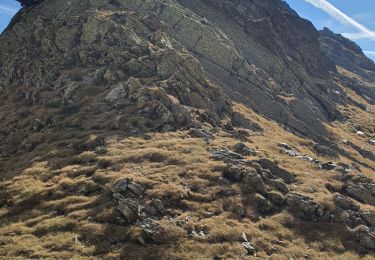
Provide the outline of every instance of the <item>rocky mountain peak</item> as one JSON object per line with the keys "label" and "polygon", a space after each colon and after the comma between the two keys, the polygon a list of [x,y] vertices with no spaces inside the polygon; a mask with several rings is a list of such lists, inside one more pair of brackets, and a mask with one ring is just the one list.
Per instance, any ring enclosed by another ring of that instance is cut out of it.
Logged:
{"label": "rocky mountain peak", "polygon": [[326,37],[336,41],[343,45],[348,49],[359,55],[364,56],[365,56],[361,48],[354,42],[346,38],[339,34],[336,34],[326,27],[324,27],[323,30],[320,31],[321,37]]}
{"label": "rocky mountain peak", "polygon": [[325,259],[336,255],[356,259],[365,254],[372,258],[375,250],[375,189],[374,170],[375,118],[374,65],[356,44],[326,28],[320,32],[307,20],[300,17],[285,1],[275,0],[34,0],[19,1],[24,5],[0,38],[0,258],[13,259],[85,258],[99,259],[246,259],[257,256],[261,258]]}
{"label": "rocky mountain peak", "polygon": [[347,85],[360,95],[365,97],[369,103],[375,103],[374,91],[367,85],[375,80],[375,65],[374,61],[365,56],[361,48],[355,43],[339,34],[335,34],[327,28],[324,28],[320,33],[321,50],[322,50],[330,60],[338,66],[359,75],[364,80],[369,83],[362,82],[345,77],[344,81],[351,82]]}

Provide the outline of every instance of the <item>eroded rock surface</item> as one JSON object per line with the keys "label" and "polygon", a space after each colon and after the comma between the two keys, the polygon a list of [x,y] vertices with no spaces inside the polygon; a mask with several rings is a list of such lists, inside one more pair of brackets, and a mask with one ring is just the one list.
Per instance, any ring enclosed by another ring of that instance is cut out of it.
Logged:
{"label": "eroded rock surface", "polygon": [[[79,0],[21,1],[25,5],[0,37],[0,167],[12,181],[0,181],[0,213],[5,219],[1,224],[0,248],[5,249],[19,237],[18,244],[28,245],[38,241],[37,250],[14,250],[17,257],[48,258],[50,252],[60,250],[69,255],[73,249],[85,256],[129,258],[129,251],[134,259],[158,253],[154,258],[167,259],[176,257],[176,252],[195,250],[194,255],[207,251],[207,258],[222,259],[240,259],[260,252],[264,258],[284,255],[293,250],[295,237],[303,245],[324,248],[304,234],[304,227],[318,225],[337,225],[339,232],[333,239],[343,241],[329,245],[325,255],[352,250],[363,253],[374,252],[375,186],[371,179],[360,174],[359,163],[368,173],[375,155],[369,147],[375,137],[372,125],[365,127],[355,126],[352,133],[356,137],[337,144],[339,136],[350,135],[342,125],[358,107],[365,114],[374,99],[372,64],[354,44],[326,30],[319,34],[310,22],[301,18],[284,2],[277,0]],[[52,249],[45,236],[46,230],[56,230],[65,240],[63,246]],[[350,78],[339,73],[341,69],[352,70],[366,79]],[[308,258],[303,248],[295,258]],[[353,89],[360,97],[346,93],[346,87]],[[247,236],[241,229],[250,230],[254,237]],[[370,143],[363,147],[359,146],[362,140]],[[79,236],[64,238],[76,233],[79,228]],[[53,219],[45,226],[37,224]],[[316,186],[327,181],[326,187]],[[24,215],[24,207],[31,210]],[[283,135],[273,138],[273,133]]]}

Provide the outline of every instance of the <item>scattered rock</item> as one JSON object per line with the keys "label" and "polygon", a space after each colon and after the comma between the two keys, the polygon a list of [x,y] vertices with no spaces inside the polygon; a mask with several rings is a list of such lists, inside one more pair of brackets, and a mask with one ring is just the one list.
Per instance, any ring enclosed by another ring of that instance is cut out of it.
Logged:
{"label": "scattered rock", "polygon": [[245,232],[243,232],[241,237],[243,240],[243,242],[249,242],[247,236]]}
{"label": "scattered rock", "polygon": [[245,249],[247,250],[247,254],[250,255],[255,255],[256,251],[256,249],[252,246],[250,242],[243,242],[242,244]]}
{"label": "scattered rock", "polygon": [[295,182],[296,178],[296,176],[288,171],[279,167],[273,162],[267,159],[260,159],[258,162],[263,168],[268,169],[270,170],[273,175],[282,179],[287,183],[291,183]]}
{"label": "scattered rock", "polygon": [[246,167],[244,167],[241,165],[228,164],[225,168],[223,172],[223,177],[224,175],[225,179],[233,181],[241,181],[244,177],[246,174],[248,170]]}
{"label": "scattered rock", "polygon": [[164,203],[159,199],[152,199],[152,200],[145,204],[145,205],[141,212],[142,217],[145,218],[151,216],[155,217],[156,216],[160,216],[164,214],[165,210]]}
{"label": "scattered rock", "polygon": [[357,243],[357,245],[361,247],[363,252],[368,252],[368,250],[375,250],[375,229],[372,229],[364,225],[362,225],[355,228],[355,229],[351,231],[352,239],[353,240]]}
{"label": "scattered rock", "polygon": [[363,183],[359,184],[351,184],[347,185],[344,189],[347,194],[351,197],[363,203],[369,204],[371,205],[375,205],[375,184],[369,183]]}
{"label": "scattered rock", "polygon": [[339,162],[341,163],[336,164],[340,167],[338,169],[343,175],[348,174],[352,172],[352,170],[350,166],[350,165],[343,163]]}
{"label": "scattered rock", "polygon": [[113,188],[115,192],[120,193],[126,193],[125,195],[129,197],[141,197],[144,191],[144,190],[140,185],[133,183],[131,179],[124,179],[115,184]]}
{"label": "scattered rock", "polygon": [[284,150],[284,153],[292,157],[298,156],[300,154],[294,150]]}
{"label": "scattered rock", "polygon": [[268,193],[267,193],[266,197],[274,204],[277,206],[283,206],[285,203],[285,198],[281,193],[273,191],[272,191]]}
{"label": "scattered rock", "polygon": [[231,134],[233,137],[234,138],[238,139],[242,141],[251,142],[250,138],[249,140],[250,135],[248,130],[242,129],[236,129],[232,131],[231,130]]}
{"label": "scattered rock", "polygon": [[104,68],[99,68],[94,71],[90,73],[89,73],[83,77],[82,82],[86,84],[87,85],[98,85],[102,83],[103,83],[104,78],[103,77],[105,70]]}
{"label": "scattered rock", "polygon": [[278,146],[285,149],[290,150],[294,150],[294,148],[288,144],[286,143],[278,142],[280,143],[277,143]]}
{"label": "scattered rock", "polygon": [[326,162],[328,163],[324,163],[320,165],[320,168],[326,170],[332,170],[336,169],[337,165],[335,163],[331,162]]}
{"label": "scattered rock", "polygon": [[316,159],[310,156],[306,155],[298,155],[300,156],[296,156],[296,158],[306,161],[311,162],[309,163],[319,164],[320,162]]}
{"label": "scattered rock", "polygon": [[205,237],[205,235],[203,231],[198,232],[193,230],[189,235],[193,237]]}
{"label": "scattered rock", "polygon": [[319,144],[315,144],[313,147],[316,152],[319,156],[323,156],[337,159],[338,157],[339,159],[338,153],[332,149],[326,146]]}
{"label": "scattered rock", "polygon": [[365,211],[360,214],[363,220],[365,220],[365,222],[369,225],[367,226],[375,227],[375,212]]}
{"label": "scattered rock", "polygon": [[119,83],[111,88],[113,89],[106,95],[105,99],[110,105],[118,109],[119,109],[125,106],[133,104],[140,96],[140,90],[142,87],[141,83],[136,79],[132,78],[129,79],[129,80],[124,83]]}
{"label": "scattered rock", "polygon": [[138,200],[131,198],[126,198],[118,194],[114,194],[114,200],[115,198],[118,202],[118,206],[117,208],[122,214],[128,224],[132,224],[135,223],[139,216],[140,209],[140,205]]}
{"label": "scattered rock", "polygon": [[288,144],[286,143],[278,143],[277,145],[282,148],[283,148],[284,153],[288,155],[293,157],[298,156],[299,156],[299,152],[294,148]]}
{"label": "scattered rock", "polygon": [[161,200],[157,199],[152,199],[148,201],[147,200],[144,195],[145,189],[140,185],[134,182],[130,179],[125,179],[116,183],[112,188],[113,192],[113,199],[117,205],[117,209],[121,212],[126,224],[133,224],[138,221],[144,221],[150,218],[158,218],[164,215],[165,211],[164,204]]}
{"label": "scattered rock", "polygon": [[335,205],[345,210],[350,210],[357,211],[359,210],[359,206],[353,201],[351,199],[339,194],[336,194],[334,197],[333,202],[334,200]]}
{"label": "scattered rock", "polygon": [[208,140],[212,138],[212,134],[208,133],[205,131],[201,129],[198,129],[194,128],[189,131],[189,135],[194,138],[205,138],[203,139]]}
{"label": "scattered rock", "polygon": [[360,131],[357,131],[356,134],[360,136],[366,136],[364,132]]}
{"label": "scattered rock", "polygon": [[364,148],[358,150],[358,152],[365,158],[367,158],[373,161],[375,161],[375,153],[369,150],[363,149]]}
{"label": "scattered rock", "polygon": [[354,149],[365,158],[367,158],[373,161],[375,161],[375,153],[371,151],[361,147],[353,143],[353,142],[348,141],[345,143]]}
{"label": "scattered rock", "polygon": [[258,211],[262,214],[268,214],[273,213],[277,211],[277,209],[271,202],[261,195],[260,194],[256,194],[256,200]]}
{"label": "scattered rock", "polygon": [[246,171],[244,174],[242,183],[244,193],[252,193],[256,192],[260,194],[265,195],[267,192],[267,187],[263,180],[254,168],[250,171]]}
{"label": "scattered rock", "polygon": [[218,182],[223,185],[229,185],[230,183],[230,181],[226,178],[220,176],[218,179]]}
{"label": "scattered rock", "polygon": [[295,193],[289,193],[286,197],[286,202],[291,211],[298,217],[306,221],[312,221],[316,222],[318,221],[322,221],[326,222],[330,220],[330,214],[324,207],[313,201],[313,199],[303,195]]}
{"label": "scattered rock", "polygon": [[234,147],[234,152],[235,152],[244,156],[253,156],[257,155],[257,152],[254,150],[249,148],[243,143],[237,143]]}
{"label": "scattered rock", "polygon": [[361,169],[359,165],[354,162],[350,164],[352,165],[352,167],[359,172],[361,172]]}
{"label": "scattered rock", "polygon": [[214,216],[215,214],[215,213],[208,211],[207,211],[203,213],[203,216],[206,218],[210,218]]}
{"label": "scattered rock", "polygon": [[283,181],[270,179],[265,179],[265,182],[266,184],[274,187],[281,192],[285,194],[290,192],[288,187]]}
{"label": "scattered rock", "polygon": [[241,164],[244,157],[241,155],[237,153],[227,150],[218,150],[211,152],[211,156],[210,154],[211,159],[218,161],[223,161],[229,163],[237,164]]}
{"label": "scattered rock", "polygon": [[142,228],[141,240],[148,242],[154,243],[159,245],[164,244],[175,243],[181,239],[185,236],[185,231],[181,228],[176,225],[177,224],[170,220],[161,220],[161,221],[150,218],[148,218],[138,222],[137,225]]}

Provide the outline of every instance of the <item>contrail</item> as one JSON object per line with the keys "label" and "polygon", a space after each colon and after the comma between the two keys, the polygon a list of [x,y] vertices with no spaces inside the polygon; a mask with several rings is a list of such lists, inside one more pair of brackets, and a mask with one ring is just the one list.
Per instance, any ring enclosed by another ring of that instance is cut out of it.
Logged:
{"label": "contrail", "polygon": [[16,10],[2,6],[0,6],[0,12],[6,13],[7,14],[12,15],[18,12],[16,11],[18,10]]}
{"label": "contrail", "polygon": [[322,10],[335,19],[342,23],[351,25],[352,26],[360,31],[360,33],[356,34],[347,34],[345,35],[352,36],[354,37],[352,38],[370,38],[375,40],[375,32],[372,31],[362,24],[358,22],[337,8],[326,0],[304,0],[307,2]]}
{"label": "contrail", "polygon": [[366,33],[360,32],[356,32],[358,33],[342,33],[343,36],[352,40],[363,39],[374,39],[374,37],[373,36]]}

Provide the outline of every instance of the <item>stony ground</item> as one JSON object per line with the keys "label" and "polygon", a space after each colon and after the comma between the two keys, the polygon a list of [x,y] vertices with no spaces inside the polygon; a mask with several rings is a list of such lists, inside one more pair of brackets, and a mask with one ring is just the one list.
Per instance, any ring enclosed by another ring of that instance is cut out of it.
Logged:
{"label": "stony ground", "polygon": [[[13,178],[2,180],[0,244],[2,257],[49,258],[90,258],[163,259],[211,258],[215,257],[234,258],[257,256],[262,258],[287,259],[291,257],[298,259],[332,258],[359,259],[358,253],[367,252],[374,245],[373,235],[366,227],[374,226],[375,202],[372,189],[373,170],[353,162],[344,157],[330,158],[315,151],[313,142],[293,135],[273,123],[238,105],[238,109],[262,126],[263,132],[254,132],[243,129],[224,130],[207,127],[171,133],[148,134],[126,137],[120,132],[74,132],[67,134],[62,132],[50,137],[48,145],[37,149],[21,159],[18,166],[8,162],[5,174],[16,174]],[[361,139],[364,147],[367,137],[345,132],[348,141]],[[373,163],[353,151],[352,156],[375,167]]]}
{"label": "stony ground", "polygon": [[[375,255],[375,109],[373,97],[374,81],[369,61],[350,43],[329,31],[319,32],[279,1],[273,0],[228,2],[224,1],[131,0],[111,1],[103,0],[69,1],[46,0],[20,11],[0,39],[0,208],[0,258],[9,259],[298,259],[373,259]],[[355,63],[348,67],[346,58],[335,60],[337,66],[326,60],[331,54],[331,44],[356,57]],[[319,40],[325,44],[326,57],[319,50]],[[265,36],[262,29],[271,32]]]}

